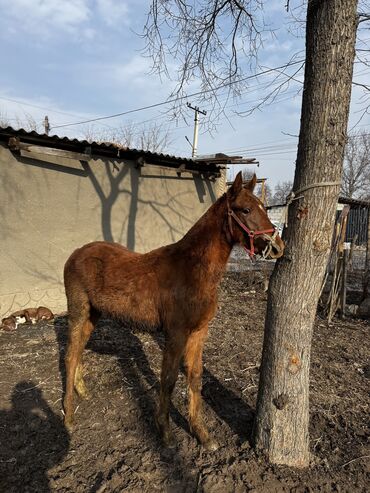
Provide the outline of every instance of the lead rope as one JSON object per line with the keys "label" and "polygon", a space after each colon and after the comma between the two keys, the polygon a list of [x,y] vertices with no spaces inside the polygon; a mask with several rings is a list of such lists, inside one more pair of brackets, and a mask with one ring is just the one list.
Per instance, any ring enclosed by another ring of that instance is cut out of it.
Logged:
{"label": "lead rope", "polygon": [[267,236],[267,240],[268,242],[265,248],[262,252],[262,258],[265,259],[269,256],[272,250],[273,246],[276,246],[275,240],[277,235],[278,235],[278,230],[276,227],[275,231],[272,236],[265,235]]}
{"label": "lead rope", "polygon": [[289,193],[286,199],[286,206],[282,216],[282,220],[284,217],[284,226],[288,228],[288,215],[289,207],[293,201],[298,200],[305,197],[302,195],[298,195],[310,189],[321,187],[334,186],[339,186],[343,182],[339,181],[337,182],[324,182],[311,184],[301,188],[297,191],[294,192],[293,190]]}

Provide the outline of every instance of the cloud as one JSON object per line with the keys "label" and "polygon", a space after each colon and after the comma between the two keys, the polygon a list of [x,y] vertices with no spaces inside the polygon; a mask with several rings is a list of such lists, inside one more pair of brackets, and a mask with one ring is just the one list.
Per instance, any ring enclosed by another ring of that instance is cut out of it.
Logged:
{"label": "cloud", "polygon": [[148,74],[150,67],[148,60],[138,55],[134,55],[127,63],[119,64],[121,63],[113,63],[111,66],[111,75],[114,79],[120,83],[122,82],[139,83],[139,84],[143,83],[148,82]]}
{"label": "cloud", "polygon": [[129,11],[127,3],[120,0],[97,0],[97,7],[98,13],[102,19],[105,24],[110,27],[120,27],[129,23],[128,17]]}
{"label": "cloud", "polygon": [[52,35],[55,31],[72,33],[77,31],[80,26],[88,22],[91,17],[91,12],[88,4],[88,0],[65,0],[62,2],[59,0],[34,0],[31,2],[28,0],[0,0],[0,8],[2,12],[2,19],[6,21],[6,29],[10,32],[18,32],[22,30],[32,34],[43,35],[47,34]]}

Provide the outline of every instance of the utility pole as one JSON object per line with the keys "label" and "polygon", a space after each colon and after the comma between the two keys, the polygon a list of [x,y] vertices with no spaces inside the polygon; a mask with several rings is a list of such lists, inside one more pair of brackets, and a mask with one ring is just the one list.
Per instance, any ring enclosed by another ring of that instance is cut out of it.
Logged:
{"label": "utility pole", "polygon": [[197,106],[193,107],[190,103],[187,103],[187,107],[191,109],[195,112],[194,125],[194,132],[192,150],[192,158],[196,157],[197,153],[198,135],[198,124],[199,123],[198,114],[200,113],[206,116],[207,112],[205,111],[200,110]]}
{"label": "utility pole", "polygon": [[44,121],[44,131],[46,135],[49,135],[50,127],[48,116],[45,116]]}

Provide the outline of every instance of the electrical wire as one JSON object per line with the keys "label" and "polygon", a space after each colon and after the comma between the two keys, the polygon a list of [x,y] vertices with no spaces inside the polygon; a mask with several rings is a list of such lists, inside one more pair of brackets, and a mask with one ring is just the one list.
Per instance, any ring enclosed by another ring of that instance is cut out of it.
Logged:
{"label": "electrical wire", "polygon": [[243,82],[275,71],[299,64],[300,63],[304,63],[304,58],[294,62],[290,62],[281,66],[272,68],[240,79],[238,80],[229,82],[222,85],[217,88],[200,91],[187,95],[176,97],[169,100],[160,102],[126,111],[110,115],[104,116],[97,118],[74,122],[58,125],[50,127],[54,129],[84,124],[118,117],[154,108],[161,106],[166,105],[179,101],[193,97],[217,91],[221,88],[225,87],[229,87],[237,83]]}

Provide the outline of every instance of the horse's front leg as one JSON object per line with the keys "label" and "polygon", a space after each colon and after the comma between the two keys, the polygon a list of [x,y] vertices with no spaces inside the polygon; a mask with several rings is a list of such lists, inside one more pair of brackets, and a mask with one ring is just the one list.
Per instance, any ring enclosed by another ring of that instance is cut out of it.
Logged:
{"label": "horse's front leg", "polygon": [[170,429],[169,422],[169,410],[171,401],[171,397],[178,377],[180,361],[181,361],[183,355],[185,344],[185,337],[179,334],[169,336],[164,349],[161,374],[161,384],[158,410],[156,416],[156,424],[160,433],[163,442],[166,446],[173,447],[175,444],[175,440],[173,434]]}
{"label": "horse's front leg", "polygon": [[208,332],[208,327],[207,325],[191,333],[187,341],[185,352],[185,361],[189,394],[189,424],[192,432],[206,449],[211,450],[216,450],[218,446],[216,441],[210,437],[206,426],[202,417],[202,400],[201,395],[202,381],[202,356],[204,343]]}

